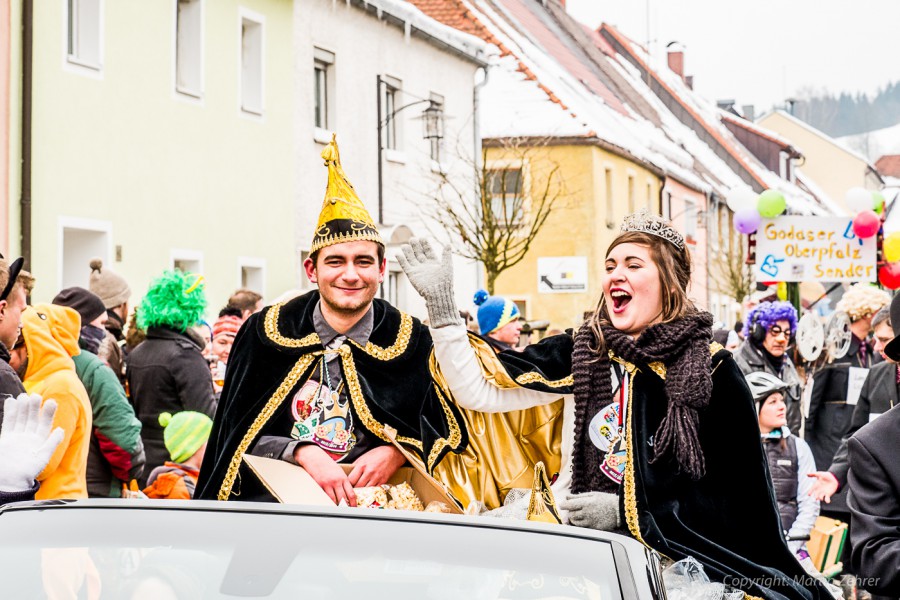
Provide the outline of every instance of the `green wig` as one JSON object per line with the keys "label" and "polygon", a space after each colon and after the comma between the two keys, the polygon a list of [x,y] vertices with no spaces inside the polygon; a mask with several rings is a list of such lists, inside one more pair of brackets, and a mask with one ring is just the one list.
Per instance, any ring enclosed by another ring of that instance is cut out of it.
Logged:
{"label": "green wig", "polygon": [[137,312],[139,327],[145,330],[150,327],[161,326],[184,332],[198,323],[207,306],[202,275],[185,273],[177,269],[173,271],[166,271],[152,282]]}

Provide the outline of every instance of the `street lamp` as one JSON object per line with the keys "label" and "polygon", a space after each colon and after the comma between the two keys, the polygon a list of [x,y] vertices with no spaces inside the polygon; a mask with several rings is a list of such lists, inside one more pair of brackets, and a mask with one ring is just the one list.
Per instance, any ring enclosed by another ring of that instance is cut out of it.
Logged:
{"label": "street lamp", "polygon": [[383,130],[390,125],[394,117],[401,112],[413,106],[428,103],[428,107],[423,111],[420,117],[423,123],[423,138],[432,142],[439,141],[443,138],[443,110],[440,103],[432,99],[421,99],[407,104],[393,110],[382,119],[382,91],[386,82],[377,74],[377,104],[378,120],[377,125],[378,147],[378,224],[383,225],[383,163],[384,145]]}

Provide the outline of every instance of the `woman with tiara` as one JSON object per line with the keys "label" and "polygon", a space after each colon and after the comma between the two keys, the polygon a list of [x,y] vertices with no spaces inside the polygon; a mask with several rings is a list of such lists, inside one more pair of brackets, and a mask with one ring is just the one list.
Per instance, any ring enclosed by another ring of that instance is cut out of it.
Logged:
{"label": "woman with tiara", "polygon": [[712,341],[712,315],[697,309],[687,296],[692,264],[682,236],[660,217],[643,212],[628,216],[603,258],[601,298],[592,314],[576,332],[549,337],[519,353],[499,352],[490,369],[503,371],[500,377],[485,378],[484,360],[473,349],[453,301],[451,257],[447,248],[440,257],[427,240],[410,240],[399,260],[413,286],[426,301],[436,358],[454,400],[463,408],[488,414],[522,410],[563,400],[559,472],[552,487],[565,521],[572,525],[626,533],[674,562],[691,556],[702,564],[710,578],[743,591],[750,597],[804,599],[832,598],[822,585],[806,576],[784,541],[759,435],[753,400],[742,374],[728,351]]}

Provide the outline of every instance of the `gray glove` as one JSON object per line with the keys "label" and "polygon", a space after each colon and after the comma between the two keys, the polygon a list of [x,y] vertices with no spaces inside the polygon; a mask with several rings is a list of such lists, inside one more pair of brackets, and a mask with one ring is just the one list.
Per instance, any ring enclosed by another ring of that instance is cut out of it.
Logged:
{"label": "gray glove", "polygon": [[402,253],[397,255],[397,259],[413,287],[426,302],[430,327],[437,328],[451,325],[464,324],[454,299],[453,286],[452,258],[449,246],[445,246],[440,260],[428,239],[411,238],[409,243],[402,246]]}
{"label": "gray glove", "polygon": [[617,495],[603,492],[589,492],[580,494],[568,494],[565,499],[559,502],[559,508],[568,512],[569,523],[576,526],[606,531],[611,531],[620,527],[619,500]]}
{"label": "gray glove", "polygon": [[2,427],[0,431],[0,490],[7,492],[17,492],[31,489],[37,476],[47,465],[55,450],[64,437],[64,431],[59,427],[51,430],[57,407],[56,401],[48,400],[42,404],[41,396],[34,394],[29,395],[22,393],[16,399],[10,398],[5,399]]}

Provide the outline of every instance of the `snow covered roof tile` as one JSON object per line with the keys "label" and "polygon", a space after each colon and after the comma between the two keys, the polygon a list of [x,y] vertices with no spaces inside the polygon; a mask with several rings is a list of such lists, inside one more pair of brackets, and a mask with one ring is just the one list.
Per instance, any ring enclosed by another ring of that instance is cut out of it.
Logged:
{"label": "snow covered roof tile", "polygon": [[891,155],[884,155],[877,160],[875,164],[875,169],[884,177],[900,177],[900,154],[895,154]]}

